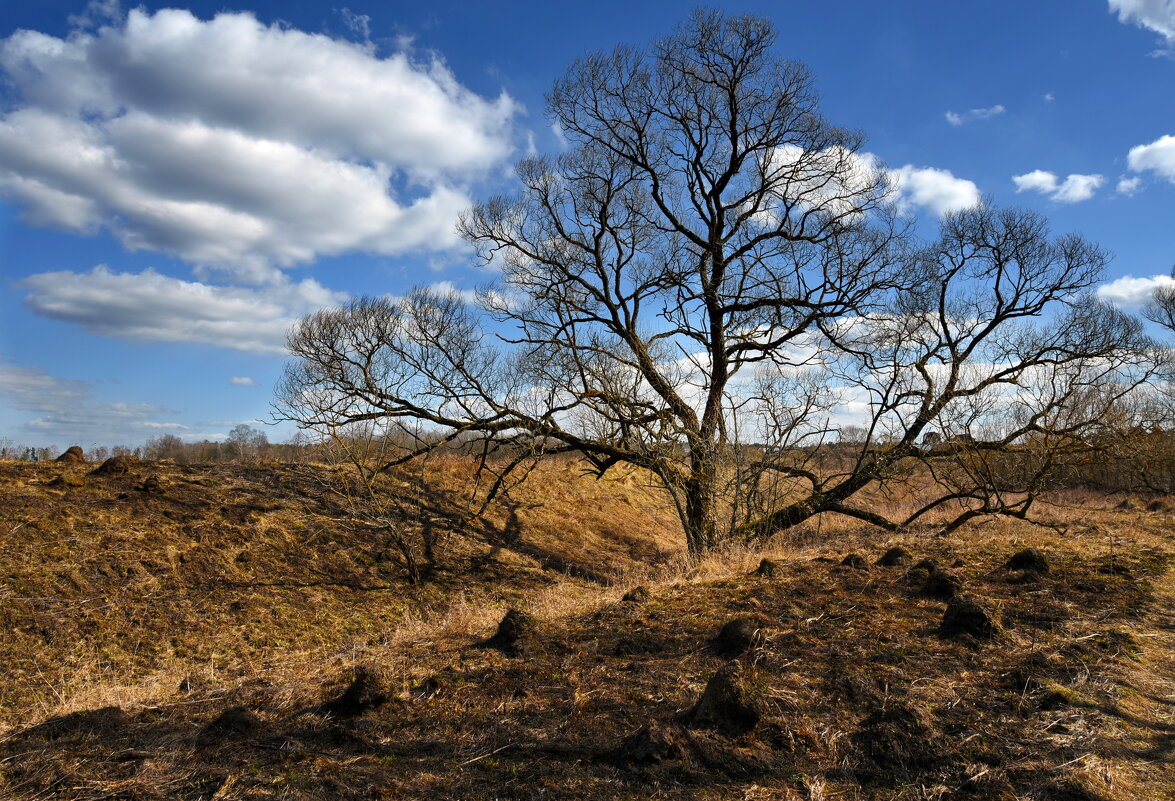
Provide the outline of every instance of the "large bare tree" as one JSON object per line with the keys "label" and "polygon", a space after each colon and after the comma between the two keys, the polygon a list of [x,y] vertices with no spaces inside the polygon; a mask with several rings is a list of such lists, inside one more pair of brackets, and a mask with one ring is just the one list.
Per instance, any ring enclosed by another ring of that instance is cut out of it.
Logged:
{"label": "large bare tree", "polygon": [[[472,439],[496,454],[491,495],[514,470],[549,452],[576,452],[601,476],[620,462],[639,466],[657,478],[676,504],[691,555],[699,555],[728,537],[768,533],[829,511],[893,528],[952,503],[960,514],[1026,514],[1035,485],[1005,486],[984,473],[984,456],[1037,441],[1076,443],[1097,417],[1096,398],[1112,398],[1147,378],[1148,344],[1133,321],[1083,294],[1095,283],[1107,257],[1080,237],[1052,238],[1037,215],[982,206],[947,216],[938,239],[922,244],[897,212],[883,168],[861,150],[862,138],[823,119],[807,69],[774,56],[774,32],[766,20],[697,12],[670,37],[646,49],[623,48],[578,60],[548,95],[549,115],[569,144],[559,157],[526,159],[517,168],[520,192],[483,203],[462,217],[460,232],[501,275],[471,306],[455,296],[418,290],[401,299],[364,299],[307,317],[291,334],[292,361],[278,402],[282,415],[312,429],[374,421],[388,428],[425,423],[434,434],[416,450]],[[863,489],[909,473],[912,464],[930,465],[944,489],[937,501],[902,521],[851,503]],[[837,426],[856,425],[853,458],[832,458]],[[931,429],[948,435],[935,449],[924,444]]]}

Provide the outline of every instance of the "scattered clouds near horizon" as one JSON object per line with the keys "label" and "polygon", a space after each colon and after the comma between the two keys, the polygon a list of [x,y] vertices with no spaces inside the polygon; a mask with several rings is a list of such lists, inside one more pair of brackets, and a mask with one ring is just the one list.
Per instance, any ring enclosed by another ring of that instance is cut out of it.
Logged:
{"label": "scattered clouds near horizon", "polygon": [[1006,108],[1002,105],[998,104],[987,108],[976,108],[962,113],[958,113],[953,111],[947,111],[944,116],[947,121],[953,126],[961,126],[971,121],[988,119],[1006,113]]}
{"label": "scattered clouds near horizon", "polygon": [[48,440],[59,446],[67,444],[137,444],[148,437],[164,433],[180,434],[190,431],[186,425],[161,419],[177,413],[173,410],[142,403],[107,402],[95,397],[88,382],[58,378],[37,367],[21,366],[0,360],[0,395],[12,409],[37,415],[23,423],[23,432],[38,439],[38,444]]}
{"label": "scattered clouds near horizon", "polygon": [[1038,169],[1022,175],[1014,176],[1012,180],[1016,187],[1016,192],[1033,191],[1044,195],[1055,202],[1069,204],[1081,202],[1091,199],[1105,182],[1105,176],[1095,174],[1091,175],[1071,174],[1061,181],[1055,173]]}
{"label": "scattered clouds near horizon", "polygon": [[226,269],[257,280],[272,270],[349,252],[393,254],[455,247],[455,216],[470,203],[469,183],[503,167],[516,149],[518,104],[506,93],[487,99],[465,88],[438,57],[420,61],[404,51],[380,57],[371,46],[259,22],[251,13],[222,13],[207,21],[179,8],[148,12],[138,8],[95,30],[78,28],[65,39],[23,29],[0,41],[0,75],[11,87],[16,104],[0,118],[0,193],[18,203],[27,222],[83,234],[108,229],[127,249],[165,252],[197,265]]}
{"label": "scattered clouds near horizon", "polygon": [[327,289],[312,279],[279,282],[259,289],[234,286],[221,286],[180,280],[149,269],[139,273],[119,273],[100,265],[86,273],[60,271],[41,273],[25,278],[16,285],[28,292],[24,304],[37,315],[75,324],[93,335],[136,342],[177,342],[207,344],[240,351],[279,355],[285,353],[285,337],[290,325],[309,312],[345,301],[348,295]]}
{"label": "scattered clouds near horizon", "polygon": [[253,378],[245,376],[234,376],[229,378],[229,383],[235,386],[250,387],[254,387],[257,385],[255,380]]}
{"label": "scattered clouds near horizon", "polygon": [[1168,275],[1160,275],[1138,278],[1128,275],[1106,283],[1098,288],[1096,293],[1099,298],[1124,308],[1139,308],[1146,305],[1152,298],[1156,290],[1163,287],[1170,287],[1175,286],[1175,277]]}
{"label": "scattered clouds near horizon", "polygon": [[1148,29],[1161,35],[1170,44],[1175,44],[1175,0],[1108,0],[1110,10],[1117,13],[1119,21],[1129,23]]}

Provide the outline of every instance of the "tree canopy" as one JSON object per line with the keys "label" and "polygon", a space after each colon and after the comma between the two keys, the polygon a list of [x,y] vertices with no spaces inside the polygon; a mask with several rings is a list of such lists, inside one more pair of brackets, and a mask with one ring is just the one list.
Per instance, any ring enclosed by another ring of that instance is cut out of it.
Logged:
{"label": "tree canopy", "polygon": [[[577,452],[599,476],[621,462],[646,469],[674,499],[692,555],[728,539],[769,533],[829,511],[888,527],[906,525],[953,502],[956,525],[979,514],[1027,514],[1051,459],[1087,443],[1107,407],[1149,377],[1157,355],[1136,321],[1090,296],[1108,257],[1078,235],[1054,237],[1038,214],[983,205],[946,215],[937,236],[924,240],[900,210],[883,166],[862,151],[862,136],[823,119],[808,69],[775,55],[775,32],[765,19],[696,12],[670,36],[646,48],[623,47],[577,60],[548,94],[548,114],[569,142],[565,153],[520,161],[517,194],[489,199],[463,215],[459,231],[500,274],[470,305],[456,295],[417,290],[402,298],[365,298],[306,317],[290,334],[291,363],[279,399],[280,413],[304,427],[332,433],[363,423],[365,432],[415,432],[399,460],[460,439],[497,454],[495,490],[531,460],[556,452]],[[852,503],[861,490],[906,476],[915,464],[930,470],[942,492],[926,506],[900,519]],[[1030,443],[1043,455],[1013,478],[992,459]],[[852,444],[836,436],[843,425],[855,427]],[[946,435],[938,446],[925,444],[931,430]]]}

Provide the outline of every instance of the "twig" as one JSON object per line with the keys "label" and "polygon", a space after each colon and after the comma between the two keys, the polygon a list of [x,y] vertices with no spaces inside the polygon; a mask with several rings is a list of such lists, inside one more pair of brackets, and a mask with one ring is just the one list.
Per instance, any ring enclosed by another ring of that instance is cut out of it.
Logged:
{"label": "twig", "polygon": [[517,743],[509,743],[494,750],[457,764],[457,767],[462,767],[473,763],[498,753],[506,749],[517,745]]}

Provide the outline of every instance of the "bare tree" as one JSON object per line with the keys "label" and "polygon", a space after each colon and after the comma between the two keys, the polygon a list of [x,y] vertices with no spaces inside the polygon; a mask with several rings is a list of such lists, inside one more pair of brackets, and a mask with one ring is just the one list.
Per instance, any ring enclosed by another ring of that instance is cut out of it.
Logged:
{"label": "bare tree", "polygon": [[[862,137],[824,121],[806,68],[773,56],[774,32],[766,20],[697,12],[671,36],[646,50],[623,48],[579,60],[548,95],[549,113],[572,146],[561,156],[520,162],[518,196],[493,198],[464,215],[459,231],[502,272],[499,284],[483,290],[474,309],[455,296],[419,290],[400,300],[366,299],[307,317],[290,335],[291,362],[279,400],[279,414],[308,428],[410,420],[436,429],[436,444],[470,437],[499,453],[499,480],[550,452],[578,452],[599,476],[621,462],[645,468],[666,489],[678,509],[690,554],[699,555],[728,537],[767,534],[826,511],[890,527],[910,522],[951,500],[983,513],[1026,514],[1031,499],[994,496],[978,470],[911,519],[896,521],[850,503],[861,490],[964,453],[958,444],[926,449],[917,444],[929,427],[967,436],[967,453],[1007,451],[1038,435],[1080,437],[1088,420],[1073,419],[1074,401],[1089,386],[1112,385],[1122,392],[1146,377],[1147,342],[1133,321],[1083,294],[1097,279],[1106,255],[1078,237],[1052,238],[1037,215],[982,207],[948,216],[939,239],[922,245],[895,211],[884,169],[861,151]],[[861,427],[858,454],[847,463],[827,456],[844,424]]]}
{"label": "bare tree", "polygon": [[226,440],[226,444],[235,457],[242,460],[252,460],[265,457],[269,444],[266,434],[244,423],[235,426],[231,431]]}

